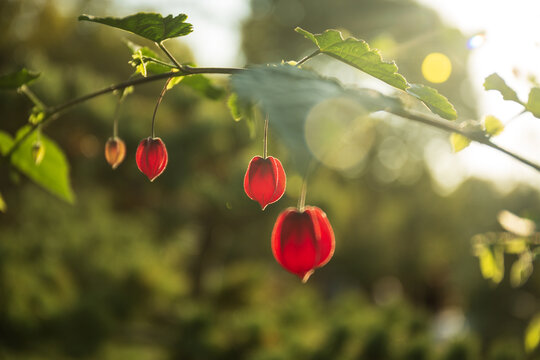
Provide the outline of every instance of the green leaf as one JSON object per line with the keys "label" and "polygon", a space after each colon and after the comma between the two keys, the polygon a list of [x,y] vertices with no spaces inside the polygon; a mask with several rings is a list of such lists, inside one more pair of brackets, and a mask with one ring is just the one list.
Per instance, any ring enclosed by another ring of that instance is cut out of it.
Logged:
{"label": "green leaf", "polygon": [[231,115],[235,121],[239,121],[242,119],[242,115],[239,107],[238,100],[238,96],[235,92],[231,93],[227,101],[227,105],[230,111]]}
{"label": "green leaf", "polygon": [[0,154],[2,155],[6,155],[13,145],[14,141],[11,135],[6,132],[2,131],[0,131]]}
{"label": "green leaf", "polygon": [[[12,154],[11,158],[11,162],[19,171],[27,176],[32,180],[53,194],[70,203],[74,203],[74,195],[71,186],[69,176],[69,165],[63,152],[56,144],[56,143],[43,134],[41,134],[41,142],[46,149],[46,153],[40,165],[36,165],[32,156],[32,146],[37,140],[37,135],[35,131],[25,139]],[[24,126],[16,133],[16,139],[22,138],[31,128],[28,126]]]}
{"label": "green leaf", "polygon": [[44,119],[45,115],[45,113],[43,109],[37,106],[34,106],[30,115],[28,119],[28,122],[33,125],[36,125],[40,123]]}
{"label": "green leaf", "polygon": [[197,92],[211,99],[215,100],[221,98],[225,94],[225,90],[222,87],[214,86],[209,78],[201,74],[197,74],[193,75],[185,76],[180,84],[188,86]]}
{"label": "green leaf", "polygon": [[471,142],[471,140],[464,136],[460,134],[456,133],[452,133],[450,136],[450,140],[453,151],[456,153],[468,147]]}
{"label": "green leaf", "polygon": [[7,209],[7,204],[5,202],[3,197],[1,193],[0,194],[0,212],[6,213]]}
{"label": "green leaf", "polygon": [[531,321],[528,326],[525,332],[525,338],[524,340],[526,352],[529,353],[533,351],[540,343],[540,313],[537,313]]}
{"label": "green leaf", "polygon": [[484,122],[484,127],[486,132],[492,136],[496,136],[500,134],[504,130],[504,126],[500,120],[494,116],[490,115],[489,115],[485,117]]}
{"label": "green leaf", "polygon": [[526,109],[532,113],[535,117],[540,118],[540,88],[536,87],[532,88],[529,94],[528,101],[526,105]]}
{"label": "green leaf", "polygon": [[169,90],[171,89],[178,84],[184,79],[184,76],[176,76],[178,77],[174,77],[170,78],[170,80],[167,85],[167,89],[165,90]]}
{"label": "green leaf", "polygon": [[523,105],[523,104],[519,99],[516,92],[506,84],[506,82],[496,73],[490,75],[485,79],[484,86],[485,90],[494,90],[499,91],[502,95],[504,100],[508,100],[516,102]]}
{"label": "green leaf", "polygon": [[187,15],[181,14],[174,17],[171,14],[164,18],[161,14],[153,13],[138,13],[123,18],[109,17],[97,17],[89,15],[81,15],[78,19],[82,21],[87,21],[99,23],[107,25],[133,33],[150,40],[159,43],[167,39],[186,35],[192,32],[192,25],[185,22]]}
{"label": "green leaf", "polygon": [[478,244],[475,249],[475,254],[479,259],[480,264],[480,268],[482,275],[485,279],[490,280],[494,283],[497,284],[501,282],[503,278],[504,274],[504,255],[500,247],[495,247],[493,253],[488,245],[484,244]]}
{"label": "green leaf", "polygon": [[130,41],[126,39],[126,44],[132,53],[132,60],[128,63],[137,69],[135,73],[140,73],[143,75],[149,72],[155,74],[157,74],[169,72],[175,68],[175,66],[167,63],[160,58],[154,51],[149,48],[145,46],[141,46]]}
{"label": "green leaf", "polygon": [[36,73],[23,68],[24,69],[0,76],[0,89],[16,89],[22,86],[31,82],[39,77],[41,73]]}
{"label": "green leaf", "polygon": [[365,41],[353,38],[352,37],[344,40],[340,32],[336,30],[327,30],[322,34],[313,34],[298,27],[294,30],[303,35],[317,46],[321,52],[333,57],[373,76],[401,90],[406,90],[409,86],[407,82],[403,76],[397,72],[398,68],[394,62],[386,62],[382,60],[381,56],[377,50],[371,49]]}
{"label": "green leaf", "polygon": [[393,62],[386,62],[382,60],[381,56],[377,50],[371,49],[365,41],[353,38],[349,38],[344,40],[340,32],[336,30],[327,30],[322,34],[313,34],[298,27],[294,30],[301,34],[318,46],[319,50],[323,53],[333,57],[383,81],[396,88],[406,91],[413,96],[425,103],[432,112],[448,120],[454,120],[458,117],[456,111],[448,99],[438,93],[435,89],[419,84],[409,84],[403,76],[398,73],[398,66]]}
{"label": "green leaf", "polygon": [[532,254],[528,251],[524,252],[513,264],[510,271],[510,280],[511,286],[515,287],[519,287],[523,285],[527,281],[531,275],[533,271],[532,258]]}
{"label": "green leaf", "polygon": [[422,101],[433,113],[437,114],[443,118],[449,120],[453,120],[457,119],[457,113],[453,105],[449,102],[447,98],[442,95],[438,93],[438,91],[430,87],[420,84],[411,84],[409,88],[406,89],[406,92],[412,95]]}

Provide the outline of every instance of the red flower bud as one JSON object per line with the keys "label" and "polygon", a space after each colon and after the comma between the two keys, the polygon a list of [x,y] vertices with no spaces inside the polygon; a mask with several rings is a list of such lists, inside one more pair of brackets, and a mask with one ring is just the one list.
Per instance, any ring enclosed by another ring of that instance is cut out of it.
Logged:
{"label": "red flower bud", "polygon": [[286,183],[286,176],[282,165],[280,161],[274,157],[270,156],[265,159],[259,156],[254,156],[250,162],[244,178],[244,189],[249,198],[258,201],[263,211],[267,205],[275,202],[281,198],[285,191]]}
{"label": "red flower bud", "polygon": [[124,141],[117,137],[112,137],[107,140],[105,147],[105,156],[107,161],[112,167],[112,169],[116,169],[120,165],[124,159],[126,151],[126,147]]}
{"label": "red flower bud", "polygon": [[295,208],[288,208],[279,215],[273,229],[271,242],[273,254],[278,263],[288,271],[300,277],[305,283],[316,268],[324,266],[330,259],[334,253],[335,245],[334,233],[326,215],[321,209],[308,205],[302,213]]}
{"label": "red flower bud", "polygon": [[154,181],[164,170],[168,162],[168,154],[164,143],[159,137],[155,138],[148,137],[148,138],[142,140],[138,146],[136,153],[136,160],[138,168],[142,172],[148,177],[150,181]]}

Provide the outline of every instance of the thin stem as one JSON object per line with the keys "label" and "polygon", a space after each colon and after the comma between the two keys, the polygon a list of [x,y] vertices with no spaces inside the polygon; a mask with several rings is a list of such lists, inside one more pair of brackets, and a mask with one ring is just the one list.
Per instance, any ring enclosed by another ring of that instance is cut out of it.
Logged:
{"label": "thin stem", "polygon": [[303,212],[305,208],[305,204],[307,188],[307,172],[306,175],[303,180],[300,197],[298,203],[297,207],[299,212]]}
{"label": "thin stem", "polygon": [[161,103],[165,93],[167,90],[169,84],[172,79],[173,78],[169,78],[165,83],[165,84],[161,92],[155,107],[154,110],[152,118],[152,124],[151,128],[152,138],[155,138],[155,119],[157,111],[158,108]]}
{"label": "thin stem", "polygon": [[[195,74],[233,74],[245,71],[245,69],[239,68],[193,68],[185,65],[182,70],[159,74],[127,81],[113,85],[89,94],[71,100],[51,108],[46,109],[44,117],[40,124],[44,127],[58,118],[60,113],[74,106],[92,99],[99,96],[112,92],[116,90],[124,89],[130,86],[134,86],[172,77],[192,75]],[[32,125],[30,131],[29,131],[15,142],[9,151],[3,156],[8,159],[26,138],[27,139],[36,129],[38,125]]]}
{"label": "thin stem", "polygon": [[504,125],[506,126],[508,125],[516,119],[520,117],[522,115],[528,111],[527,109],[524,109],[518,113],[508,120],[506,122]]}
{"label": "thin stem", "polygon": [[317,50],[315,51],[309,55],[305,56],[305,57],[298,61],[296,65],[297,67],[301,65],[312,58],[320,54],[322,52],[319,50]]}
{"label": "thin stem", "polygon": [[22,85],[19,89],[19,91],[28,97],[32,102],[33,103],[41,109],[45,109],[47,108],[45,104],[29,89],[27,85]]}
{"label": "thin stem", "polygon": [[115,110],[113,124],[113,138],[116,138],[118,134],[118,122],[121,105],[123,101],[124,98],[122,94],[121,94],[118,100]]}
{"label": "thin stem", "polygon": [[518,155],[495,144],[484,134],[470,132],[462,129],[450,122],[446,121],[442,121],[435,118],[420,114],[413,113],[400,109],[399,110],[393,109],[387,110],[387,111],[404,118],[426,124],[433,127],[449,132],[454,132],[464,136],[471,140],[485,145],[506,154],[524,164],[527,165],[540,172],[540,165],[532,162]]}
{"label": "thin stem", "polygon": [[183,69],[183,67],[174,57],[167,49],[163,44],[163,42],[158,42],[160,43],[156,43],[159,48],[164,52],[175,65],[179,70]]}
{"label": "thin stem", "polygon": [[266,159],[267,157],[267,147],[268,129],[269,117],[267,113],[266,115],[264,127],[263,144],[263,158]]}

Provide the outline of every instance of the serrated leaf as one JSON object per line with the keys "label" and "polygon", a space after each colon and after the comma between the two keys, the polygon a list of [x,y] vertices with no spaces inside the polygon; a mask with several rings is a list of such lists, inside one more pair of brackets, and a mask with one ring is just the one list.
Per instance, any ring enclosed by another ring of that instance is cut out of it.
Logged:
{"label": "serrated leaf", "polygon": [[457,119],[457,114],[451,103],[434,89],[420,84],[409,84],[405,78],[399,73],[397,65],[393,62],[389,62],[383,61],[377,49],[371,49],[365,41],[353,38],[349,38],[344,40],[340,32],[336,30],[327,30],[322,34],[313,34],[298,27],[294,30],[302,35],[317,45],[320,51],[350,65],[375,77],[398,89],[406,91],[413,96],[424,102],[433,113],[437,114],[446,119],[453,120]]}
{"label": "serrated leaf", "polygon": [[504,100],[514,101],[520,104],[523,104],[519,99],[516,92],[506,84],[506,82],[496,73],[492,74],[485,78],[484,86],[485,90],[494,90],[499,91],[502,95]]}
{"label": "serrated leaf", "polygon": [[8,74],[0,75],[0,89],[16,89],[22,86],[31,82],[39,77],[41,73],[36,73],[29,70],[25,68]]}
{"label": "serrated leaf", "polygon": [[7,205],[1,193],[0,194],[0,212],[6,213],[7,209]]}
{"label": "serrated leaf", "polygon": [[526,109],[532,113],[535,117],[540,118],[540,88],[536,87],[531,89],[529,94],[528,101],[526,105]]}
{"label": "serrated leaf", "polygon": [[484,127],[486,132],[492,136],[496,136],[500,134],[504,130],[504,126],[500,120],[494,116],[490,115],[489,115],[485,117],[484,122]]}
{"label": "serrated leaf", "polygon": [[[44,188],[53,194],[70,203],[74,203],[74,195],[71,186],[69,176],[69,165],[63,151],[57,146],[55,142],[42,133],[40,140],[47,150],[40,165],[36,167],[32,154],[32,146],[37,140],[37,135],[35,131],[23,141],[11,155],[11,162],[19,171]],[[30,126],[23,126],[17,133],[15,139],[20,139],[30,130]]]}
{"label": "serrated leaf", "polygon": [[530,353],[537,348],[540,343],[540,312],[534,316],[534,317],[529,324],[525,332],[525,337],[524,342],[526,353]]}
{"label": "serrated leaf", "polygon": [[437,90],[427,86],[420,84],[410,84],[410,87],[406,89],[406,92],[417,98],[423,102],[432,112],[440,116],[445,119],[449,120],[453,120],[457,119],[457,113],[453,105],[449,102],[447,98],[440,94]]}
{"label": "serrated leaf", "polygon": [[471,140],[464,136],[460,134],[456,133],[452,133],[450,136],[450,140],[453,151],[456,153],[468,147],[471,142]]}
{"label": "serrated leaf", "polygon": [[317,46],[321,52],[333,57],[369,74],[401,90],[406,90],[409,86],[407,82],[403,76],[397,72],[398,68],[394,62],[387,62],[383,61],[378,51],[374,49],[370,49],[369,45],[363,40],[352,38],[344,39],[339,31],[335,30],[327,30],[321,34],[313,34],[298,27],[294,30],[303,35]]}
{"label": "serrated leaf", "polygon": [[161,14],[153,13],[139,13],[122,18],[112,17],[97,17],[89,15],[82,15],[77,18],[81,21],[89,21],[103,24],[131,32],[142,37],[158,43],[168,39],[186,35],[192,32],[192,25],[185,22],[187,15],[181,14],[174,17],[171,14],[163,18]]}

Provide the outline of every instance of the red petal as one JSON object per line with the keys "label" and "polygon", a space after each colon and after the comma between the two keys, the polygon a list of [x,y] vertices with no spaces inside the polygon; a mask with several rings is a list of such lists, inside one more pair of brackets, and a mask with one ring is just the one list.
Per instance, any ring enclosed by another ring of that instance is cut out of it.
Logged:
{"label": "red petal", "polygon": [[304,210],[307,212],[313,217],[317,219],[318,233],[319,231],[320,236],[318,244],[319,244],[319,258],[316,267],[322,267],[330,260],[333,255],[335,248],[335,238],[333,230],[327,217],[325,213],[321,209],[316,207],[309,206]]}
{"label": "red petal", "polygon": [[142,140],[137,149],[136,156],[136,160],[139,170],[142,172],[152,181],[160,175],[165,169],[168,162],[168,156],[166,148],[164,144],[160,138],[153,138],[149,137]]}
{"label": "red petal", "polygon": [[316,207],[307,207],[303,213],[294,208],[288,208],[279,215],[274,226],[272,234],[272,248],[273,254],[280,265],[290,272],[296,274],[305,282],[313,272],[315,268],[321,267],[329,261],[333,254],[335,246],[334,234],[326,215],[323,211]]}
{"label": "red petal", "polygon": [[269,204],[275,202],[281,198],[285,190],[286,180],[285,173],[279,160],[272,157],[263,158],[259,156],[255,156],[250,162],[244,178],[244,189],[247,195],[253,200],[257,200],[263,210]]}

